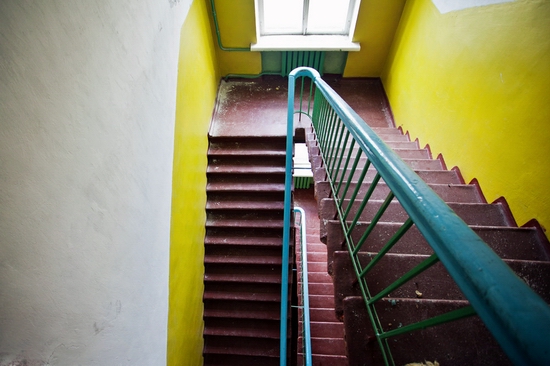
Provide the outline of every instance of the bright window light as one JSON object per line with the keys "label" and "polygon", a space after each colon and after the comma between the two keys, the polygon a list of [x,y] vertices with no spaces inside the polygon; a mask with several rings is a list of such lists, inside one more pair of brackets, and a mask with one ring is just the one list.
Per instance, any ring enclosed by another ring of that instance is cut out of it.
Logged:
{"label": "bright window light", "polygon": [[260,24],[260,36],[277,35],[350,35],[352,20],[357,17],[358,6],[359,0],[256,0],[257,12]]}
{"label": "bright window light", "polygon": [[349,33],[350,19],[350,0],[340,0],[336,1],[332,0],[309,0],[309,6],[307,27],[306,34],[345,34]]}
{"label": "bright window light", "polygon": [[302,34],[303,26],[303,5],[301,1],[291,0],[263,0],[263,34]]}

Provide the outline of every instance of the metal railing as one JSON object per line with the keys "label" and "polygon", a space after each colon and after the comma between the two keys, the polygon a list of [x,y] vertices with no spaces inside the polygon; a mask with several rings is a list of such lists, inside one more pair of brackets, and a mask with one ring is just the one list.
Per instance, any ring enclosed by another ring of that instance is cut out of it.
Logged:
{"label": "metal railing", "polygon": [[293,211],[300,214],[300,222],[299,226],[300,230],[300,240],[301,268],[298,268],[298,273],[301,277],[301,281],[302,285],[300,290],[302,301],[301,305],[298,304],[302,311],[302,336],[303,342],[302,346],[303,360],[303,366],[312,366],[311,334],[310,320],[308,273],[307,244],[306,233],[306,215],[303,209],[299,207],[294,207]]}
{"label": "metal railing", "polygon": [[[312,79],[314,100],[311,116],[319,146],[348,249],[376,338],[386,364],[393,364],[388,338],[441,324],[477,314],[514,364],[544,365],[549,361],[550,307],[522,281],[428,186],[424,183],[322,79],[314,69],[297,68],[289,76],[286,189],[290,192],[292,152],[293,120],[294,116],[296,79],[306,77]],[[374,305],[385,296],[438,262],[442,263],[469,303],[466,307],[419,322],[386,331],[380,322]],[[433,250],[433,254],[383,290],[376,293],[370,292],[366,276],[414,224]],[[410,217],[365,267],[359,260],[359,252],[390,203],[395,197]],[[390,191],[380,208],[363,231],[359,239],[352,237],[352,232],[359,229],[360,217],[374,191],[382,180]],[[290,223],[290,193],[285,198],[285,223]],[[355,200],[361,203],[356,213],[351,210]],[[286,328],[281,327],[281,340],[286,339]],[[283,240],[288,244],[289,230],[285,230]],[[303,104],[301,100],[299,113],[311,114],[301,110]],[[367,171],[372,181],[367,182]],[[369,188],[363,193],[361,186]]]}

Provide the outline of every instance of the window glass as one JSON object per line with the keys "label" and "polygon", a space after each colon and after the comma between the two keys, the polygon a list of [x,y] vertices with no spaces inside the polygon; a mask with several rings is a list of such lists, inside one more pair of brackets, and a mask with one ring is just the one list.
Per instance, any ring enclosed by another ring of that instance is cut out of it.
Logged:
{"label": "window glass", "polygon": [[308,16],[307,33],[312,34],[344,34],[349,32],[349,15],[350,0],[340,0],[336,1],[332,0],[309,0],[309,9]]}
{"label": "window glass", "polygon": [[303,1],[295,0],[263,0],[263,15],[262,34],[302,34],[303,20]]}

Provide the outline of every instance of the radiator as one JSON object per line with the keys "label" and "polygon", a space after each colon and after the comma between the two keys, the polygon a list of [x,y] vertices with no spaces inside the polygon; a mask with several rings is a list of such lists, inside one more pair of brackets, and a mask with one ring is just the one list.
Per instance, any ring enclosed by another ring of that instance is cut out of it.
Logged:
{"label": "radiator", "polygon": [[313,68],[323,75],[323,69],[325,57],[325,51],[283,51],[282,54],[282,76],[288,76],[291,71],[295,68],[305,66]]}

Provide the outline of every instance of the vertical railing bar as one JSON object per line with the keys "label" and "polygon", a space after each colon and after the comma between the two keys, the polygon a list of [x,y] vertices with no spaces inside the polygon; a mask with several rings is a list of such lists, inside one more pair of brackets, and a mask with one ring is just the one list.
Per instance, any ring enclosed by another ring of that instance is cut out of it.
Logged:
{"label": "vertical railing bar", "polygon": [[421,273],[437,263],[439,259],[435,253],[429,257],[416,266],[393,283],[380,292],[376,295],[369,299],[368,303],[369,305],[374,303],[390,293]]}
{"label": "vertical railing bar", "polygon": [[[336,188],[336,192],[335,195],[338,195],[343,182],[345,178],[345,176],[349,163],[351,156],[352,151],[351,148],[348,152],[345,162],[340,179],[338,180],[338,184]],[[344,145],[347,145],[347,142],[351,134],[348,129],[347,131],[346,129],[346,135],[344,143]],[[340,171],[342,159],[341,159],[338,166],[337,171]],[[352,138],[352,143],[353,145],[354,141]]]}
{"label": "vertical railing bar", "polygon": [[[300,98],[299,111],[302,112],[303,98],[304,86],[305,80],[305,76],[301,76],[300,79],[301,83],[300,84]],[[301,120],[301,113],[299,113],[299,120]]]}
{"label": "vertical railing bar", "polygon": [[336,166],[337,162],[342,160],[343,153],[341,153],[341,151],[346,149],[344,148],[346,147],[342,148],[342,140],[344,133],[346,130],[345,126],[342,121],[343,120],[339,119],[341,128],[340,129],[340,133],[338,138],[338,142],[336,146],[336,150],[333,152],[334,158],[332,168],[332,172],[336,168],[336,177],[338,172],[339,167],[339,163],[337,169]]}
{"label": "vertical railing bar", "polygon": [[311,103],[313,99],[314,101],[314,85],[313,80],[310,79],[310,87],[308,103],[308,116],[310,115],[311,107]]}
{"label": "vertical railing bar", "polygon": [[408,218],[405,222],[392,237],[378,253],[369,263],[362,271],[359,275],[359,277],[364,278],[367,273],[384,257],[387,252],[393,248],[393,247],[412,226],[414,224],[412,219]]}
{"label": "vertical railing bar", "polygon": [[476,313],[472,306],[469,305],[462,308],[458,309],[415,323],[396,329],[380,334],[379,336],[381,339],[385,339],[407,333],[409,333],[420,330],[439,325],[458,320],[475,315]]}
{"label": "vertical railing bar", "polygon": [[[329,101],[325,101],[326,106],[325,113],[322,120],[323,126],[323,130],[322,128],[320,139],[319,139],[322,144],[321,147],[324,149],[326,141],[326,137],[329,132],[329,123],[331,116],[332,110],[328,102]],[[324,151],[321,152],[324,153]]]}
{"label": "vertical railing bar", "polygon": [[[350,202],[344,216],[342,218],[343,221],[346,221],[347,217],[355,199],[358,193],[359,193],[360,187],[369,169],[370,165],[370,160],[367,159],[362,171],[356,184],[356,186],[349,200]],[[343,193],[342,192],[342,197],[345,199],[351,185],[354,173],[353,175],[348,176],[346,186]],[[360,159],[356,159],[354,163],[354,169],[355,169]],[[357,155],[361,155],[362,151],[363,150],[359,150]]]}
{"label": "vertical railing bar", "polygon": [[301,220],[300,223],[300,246],[301,250],[302,278],[302,296],[303,310],[302,308],[303,316],[303,329],[304,333],[303,340],[304,345],[305,365],[307,366],[312,365],[311,335],[310,322],[310,308],[309,301],[308,278],[307,240],[306,232],[306,215],[304,210],[299,207],[294,207],[294,212],[299,212]]}
{"label": "vertical railing bar", "polygon": [[[363,153],[361,149],[358,149],[354,162],[350,171],[350,174],[348,175],[346,184],[341,196],[345,198],[351,184],[359,163],[360,158],[362,154]],[[366,166],[368,171],[368,168],[370,164],[371,163],[367,160]],[[355,144],[355,140],[351,140],[354,142]]]}
{"label": "vertical railing bar", "polygon": [[[343,220],[347,220],[347,217],[351,210],[354,202],[360,190],[362,184],[370,166],[370,162],[368,159],[367,161],[354,190],[353,194],[350,198],[350,203],[344,215]],[[366,202],[369,200],[380,178],[377,173],[374,179],[372,183],[371,183],[367,192],[363,197],[363,201]],[[348,232],[346,235],[350,234]]]}
{"label": "vertical railing bar", "polygon": [[[359,241],[357,246],[353,254],[355,255],[360,249],[374,228],[393,199],[395,195],[390,191],[382,205],[373,218]],[[354,227],[359,219],[359,215],[355,215],[352,226]],[[377,173],[375,179],[380,177]],[[378,183],[379,178],[376,182]]]}
{"label": "vertical railing bar", "polygon": [[330,157],[331,161],[330,165],[328,168],[330,172],[331,178],[331,182],[334,182],[334,170],[337,159],[338,153],[340,148],[341,138],[345,129],[345,127],[342,122],[338,116],[336,123],[336,127],[332,143],[332,145],[329,150]]}
{"label": "vertical railing bar", "polygon": [[[328,129],[328,131],[325,138],[325,143],[324,145],[326,154],[323,154],[323,158],[325,161],[325,165],[328,169],[329,164],[330,154],[330,147],[331,143],[333,140],[332,138],[335,132],[334,126],[338,117],[336,113],[333,109],[331,109],[330,120],[328,124],[327,123]],[[331,172],[326,172],[329,173]]]}

